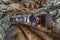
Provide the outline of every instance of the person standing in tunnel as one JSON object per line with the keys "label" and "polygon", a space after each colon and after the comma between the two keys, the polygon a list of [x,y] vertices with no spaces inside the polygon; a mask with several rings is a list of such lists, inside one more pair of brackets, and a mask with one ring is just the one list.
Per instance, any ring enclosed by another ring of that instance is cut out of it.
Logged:
{"label": "person standing in tunnel", "polygon": [[33,12],[29,18],[29,20],[32,26],[35,26],[35,16],[33,14]]}

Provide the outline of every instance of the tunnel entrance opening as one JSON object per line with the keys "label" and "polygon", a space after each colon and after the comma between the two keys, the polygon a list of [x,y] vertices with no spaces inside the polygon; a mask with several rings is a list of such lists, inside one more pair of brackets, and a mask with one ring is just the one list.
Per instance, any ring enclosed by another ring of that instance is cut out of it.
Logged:
{"label": "tunnel entrance opening", "polygon": [[40,15],[42,23],[43,23],[43,26],[45,26],[46,21],[45,16],[47,15],[42,14],[44,15]]}
{"label": "tunnel entrance opening", "polygon": [[43,27],[48,29],[52,29],[53,25],[52,24],[52,16],[47,14],[40,14],[42,15],[37,15],[41,18],[42,26]]}

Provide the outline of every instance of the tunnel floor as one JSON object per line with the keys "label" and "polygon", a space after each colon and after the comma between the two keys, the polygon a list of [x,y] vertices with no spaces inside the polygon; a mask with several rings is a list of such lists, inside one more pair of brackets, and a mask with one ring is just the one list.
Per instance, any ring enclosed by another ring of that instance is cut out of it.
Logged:
{"label": "tunnel floor", "polygon": [[11,26],[10,27],[7,33],[8,33],[7,38],[7,40],[53,40],[53,38],[38,30],[34,29],[32,30],[30,29],[25,25],[14,24]]}

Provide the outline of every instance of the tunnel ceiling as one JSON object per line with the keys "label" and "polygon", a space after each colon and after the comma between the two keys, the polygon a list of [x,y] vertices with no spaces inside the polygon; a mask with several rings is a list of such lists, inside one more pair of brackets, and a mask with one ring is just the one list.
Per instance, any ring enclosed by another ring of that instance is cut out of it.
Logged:
{"label": "tunnel ceiling", "polygon": [[[28,12],[42,7],[42,6],[45,2],[45,0],[5,0],[7,1],[3,0],[1,2],[2,6],[8,7],[4,9],[11,10],[19,10],[23,13],[24,12]],[[3,3],[3,4],[2,5],[2,3]]]}
{"label": "tunnel ceiling", "polygon": [[[26,13],[26,12],[29,12],[33,10],[35,10],[43,6],[42,5],[44,4],[44,0],[11,0],[11,2],[16,3],[15,6],[17,6],[17,8],[15,7],[17,10],[19,10],[20,13]],[[14,5],[14,4],[13,5]],[[19,5],[20,4],[20,5]]]}
{"label": "tunnel ceiling", "polygon": [[[45,9],[49,9],[51,4],[54,2],[55,4],[55,0],[0,0],[0,13],[2,14],[6,14],[11,13],[11,15],[16,13],[20,14],[18,13],[23,13],[34,12],[34,14],[36,10],[38,14],[39,12],[44,10]],[[52,7],[52,9],[53,9],[53,8]],[[37,11],[37,9],[38,9],[38,10]]]}

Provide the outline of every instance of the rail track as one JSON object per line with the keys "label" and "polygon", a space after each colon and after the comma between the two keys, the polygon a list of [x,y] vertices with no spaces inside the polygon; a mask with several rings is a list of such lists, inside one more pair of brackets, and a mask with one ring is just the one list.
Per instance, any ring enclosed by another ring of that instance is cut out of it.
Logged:
{"label": "rail track", "polygon": [[[48,36],[41,32],[36,30],[34,31],[33,31],[28,27],[24,25],[14,24],[12,24],[9,29],[11,30],[9,30],[7,38],[7,40],[52,40],[52,39],[48,37]],[[12,29],[10,29],[10,28],[11,28]]]}

